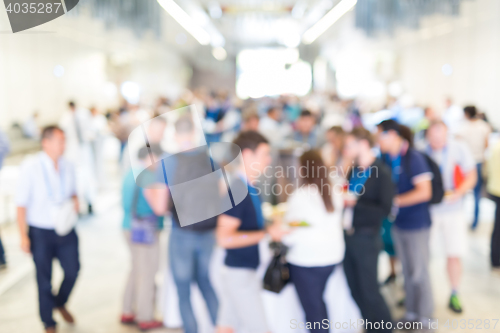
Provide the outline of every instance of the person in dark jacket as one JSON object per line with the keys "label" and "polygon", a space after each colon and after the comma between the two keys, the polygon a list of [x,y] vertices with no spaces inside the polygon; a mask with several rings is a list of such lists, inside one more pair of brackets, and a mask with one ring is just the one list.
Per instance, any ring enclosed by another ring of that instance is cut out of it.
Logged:
{"label": "person in dark jacket", "polygon": [[374,139],[369,131],[363,128],[356,128],[346,137],[344,152],[355,160],[355,167],[348,173],[349,189],[345,199],[346,210],[344,216],[345,238],[346,250],[344,262],[345,274],[353,297],[366,321],[365,326],[367,332],[392,332],[385,324],[374,329],[374,323],[391,323],[391,316],[387,305],[379,290],[377,277],[378,255],[382,246],[380,232],[383,219],[390,214],[395,188],[391,180],[391,174],[389,169],[381,160],[377,159],[372,150],[374,143]]}

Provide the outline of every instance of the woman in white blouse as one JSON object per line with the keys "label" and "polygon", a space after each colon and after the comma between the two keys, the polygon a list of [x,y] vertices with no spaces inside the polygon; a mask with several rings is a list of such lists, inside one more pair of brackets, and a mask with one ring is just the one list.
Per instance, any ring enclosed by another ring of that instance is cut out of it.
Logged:
{"label": "woman in white blouse", "polygon": [[[309,151],[300,156],[300,166],[298,174],[302,185],[289,198],[287,204],[287,212],[284,218],[285,222],[293,225],[299,223],[308,225],[294,227],[291,233],[283,237],[282,242],[290,248],[286,258],[290,266],[290,277],[295,286],[301,303],[306,315],[306,321],[313,323],[328,319],[326,306],[323,300],[323,295],[327,281],[337,264],[341,263],[344,257],[345,247],[341,221],[343,208],[343,199],[341,193],[336,193],[328,178],[328,171],[323,162],[319,153],[315,151]],[[328,332],[318,326],[310,332]]]}

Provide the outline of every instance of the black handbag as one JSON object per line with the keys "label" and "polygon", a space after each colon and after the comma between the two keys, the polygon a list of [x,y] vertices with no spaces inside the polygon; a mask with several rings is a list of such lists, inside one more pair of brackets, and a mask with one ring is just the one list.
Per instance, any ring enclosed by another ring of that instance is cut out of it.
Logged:
{"label": "black handbag", "polygon": [[289,270],[289,266],[286,260],[286,253],[288,249],[285,245],[281,243],[274,242],[270,244],[270,246],[274,253],[273,257],[267,269],[263,279],[264,289],[276,293],[280,293],[281,291],[289,281],[290,277]]}

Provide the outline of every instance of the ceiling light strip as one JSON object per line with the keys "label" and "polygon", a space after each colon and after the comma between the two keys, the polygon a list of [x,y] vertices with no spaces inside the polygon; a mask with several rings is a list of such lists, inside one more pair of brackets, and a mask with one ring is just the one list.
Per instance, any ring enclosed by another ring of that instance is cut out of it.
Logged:
{"label": "ceiling light strip", "polygon": [[210,34],[201,27],[195,23],[195,22],[175,1],[171,0],[157,0],[158,2],[172,17],[175,20],[202,45],[208,45],[211,39]]}
{"label": "ceiling light strip", "polygon": [[343,0],[339,3],[315,24],[304,33],[302,40],[305,44],[310,44],[313,42],[330,27],[346,13],[353,8],[356,4],[358,0]]}

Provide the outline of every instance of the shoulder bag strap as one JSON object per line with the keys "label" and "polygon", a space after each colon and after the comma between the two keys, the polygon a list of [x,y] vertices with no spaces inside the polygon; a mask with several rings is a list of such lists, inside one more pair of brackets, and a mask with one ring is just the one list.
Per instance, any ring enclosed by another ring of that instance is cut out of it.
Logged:
{"label": "shoulder bag strap", "polygon": [[137,218],[137,206],[139,194],[140,189],[139,186],[135,185],[134,188],[134,192],[132,206],[132,216],[133,218]]}

